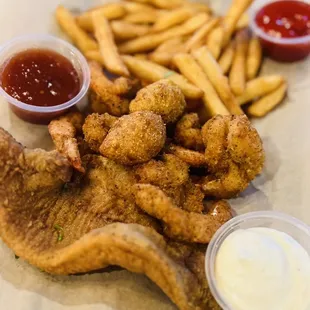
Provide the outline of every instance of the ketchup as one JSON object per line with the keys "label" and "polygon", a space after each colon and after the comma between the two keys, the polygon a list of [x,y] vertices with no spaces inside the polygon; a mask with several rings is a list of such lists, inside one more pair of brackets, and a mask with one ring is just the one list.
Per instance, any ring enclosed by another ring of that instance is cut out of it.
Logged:
{"label": "ketchup", "polygon": [[[269,36],[274,38],[267,39],[266,37],[261,37],[261,42],[264,49],[270,57],[280,61],[291,62],[305,58],[310,52],[310,5],[304,2],[295,0],[280,0],[268,4],[261,9],[256,15],[255,19],[256,25]],[[293,39],[300,39],[300,41],[293,41]]]}
{"label": "ketchup", "polygon": [[80,81],[77,72],[70,61],[62,55],[50,50],[40,49],[29,49],[15,55],[6,62],[2,69],[0,81],[2,88],[11,96],[21,102],[30,105],[46,107],[60,105],[74,98],[80,92]]}
{"label": "ketchup", "polygon": [[279,1],[271,3],[267,5],[257,14],[256,18],[256,22],[258,26],[262,29],[268,34],[277,38],[293,38],[305,36],[310,35],[310,6],[306,3],[299,1],[295,1],[288,0],[284,1]]}

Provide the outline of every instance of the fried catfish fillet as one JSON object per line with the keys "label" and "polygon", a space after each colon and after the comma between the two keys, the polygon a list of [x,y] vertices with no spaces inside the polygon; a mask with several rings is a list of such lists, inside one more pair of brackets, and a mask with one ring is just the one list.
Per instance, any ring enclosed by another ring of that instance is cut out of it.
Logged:
{"label": "fried catfish fillet", "polygon": [[131,271],[145,274],[151,279],[175,302],[179,309],[190,310],[207,309],[210,301],[210,292],[201,285],[197,275],[188,268],[184,260],[173,255],[164,239],[156,230],[160,231],[157,221],[146,214],[135,205],[132,188],[135,181],[133,173],[128,169],[100,156],[88,155],[82,160],[87,171],[84,175],[77,173],[71,177],[72,169],[68,160],[57,152],[46,152],[42,150],[26,150],[6,132],[0,128],[0,235],[3,241],[19,256],[41,269],[50,273],[63,275],[87,272],[100,269],[110,265],[118,265]]}
{"label": "fried catfish fillet", "polygon": [[261,139],[258,133],[245,115],[239,116],[221,116],[219,115],[214,117],[203,126],[202,133],[203,140],[206,147],[205,156],[208,168],[211,174],[205,178],[202,188],[207,195],[219,198],[231,198],[241,193],[258,174],[262,172],[265,156]]}
{"label": "fried catfish fillet", "polygon": [[150,215],[162,221],[166,225],[164,233],[169,237],[176,240],[198,243],[209,243],[215,232],[226,222],[232,218],[232,213],[229,205],[227,202],[223,201],[218,202],[218,213],[204,214],[200,214],[193,212],[188,212],[177,207],[165,193],[157,187],[147,184],[137,184],[135,187],[136,203],[140,208]]}

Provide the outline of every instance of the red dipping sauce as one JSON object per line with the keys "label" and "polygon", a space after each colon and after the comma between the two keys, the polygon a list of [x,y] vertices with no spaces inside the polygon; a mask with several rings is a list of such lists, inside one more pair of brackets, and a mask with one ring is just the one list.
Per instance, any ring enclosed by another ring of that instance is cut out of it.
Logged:
{"label": "red dipping sauce", "polygon": [[263,47],[270,57],[280,61],[291,62],[305,58],[310,52],[310,5],[302,1],[292,0],[281,0],[272,2],[264,6],[257,11],[254,21],[255,26],[259,28],[255,31],[261,40]]}
{"label": "red dipping sauce", "polygon": [[[79,77],[77,72],[70,61],[60,54],[51,50],[43,49],[28,49],[17,54],[4,63],[1,69],[0,76],[0,84],[4,91],[16,100],[29,105],[44,107],[50,107],[60,105],[74,98],[79,92],[81,87]],[[27,120],[32,121],[31,113],[27,111],[21,110],[13,106],[14,111],[22,118]],[[45,123],[44,118],[41,122]]]}

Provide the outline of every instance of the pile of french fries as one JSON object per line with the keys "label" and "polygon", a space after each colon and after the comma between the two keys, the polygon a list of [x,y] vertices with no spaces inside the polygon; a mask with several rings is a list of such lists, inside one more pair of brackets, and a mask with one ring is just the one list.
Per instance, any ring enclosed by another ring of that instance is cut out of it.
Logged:
{"label": "pile of french fries", "polygon": [[248,27],[249,19],[246,12],[253,0],[233,0],[229,9],[224,16],[215,16],[207,4],[182,0],[125,0],[96,7],[77,16],[62,6],[57,7],[56,15],[59,25],[88,59],[97,61],[106,70],[119,76],[127,77],[132,75],[140,79],[144,86],[162,79],[170,79],[179,86],[190,103],[201,101],[200,114],[209,117],[218,114],[247,114],[254,117],[262,117],[278,105],[284,98],[287,90],[287,84],[283,76],[277,75],[257,77],[263,60],[261,45],[258,39],[250,33]]}

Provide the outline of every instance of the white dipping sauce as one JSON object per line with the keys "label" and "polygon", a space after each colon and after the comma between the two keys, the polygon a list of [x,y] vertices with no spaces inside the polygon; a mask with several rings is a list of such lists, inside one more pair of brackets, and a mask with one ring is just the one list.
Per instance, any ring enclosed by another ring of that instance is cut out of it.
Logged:
{"label": "white dipping sauce", "polygon": [[232,310],[310,310],[310,257],[306,250],[294,239],[285,233],[269,228],[251,228],[244,230],[238,230],[229,235],[222,244],[217,254],[215,268],[215,274],[218,290]]}

